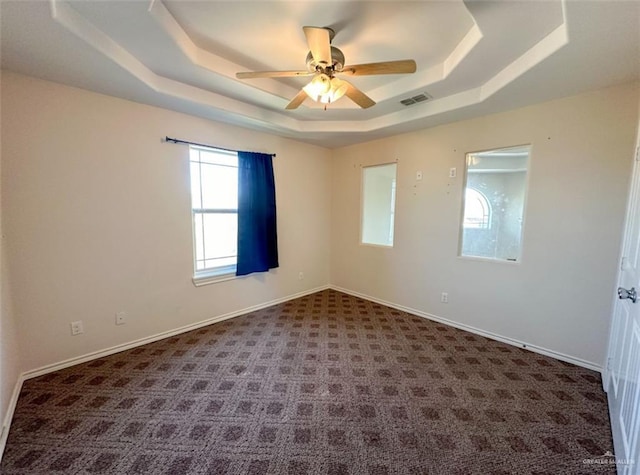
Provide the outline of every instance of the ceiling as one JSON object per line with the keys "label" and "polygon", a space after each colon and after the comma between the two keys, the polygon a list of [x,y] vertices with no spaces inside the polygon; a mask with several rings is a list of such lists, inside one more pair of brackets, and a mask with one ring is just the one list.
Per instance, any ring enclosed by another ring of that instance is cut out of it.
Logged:
{"label": "ceiling", "polygon": [[[640,1],[533,0],[529,1],[263,1],[187,1],[181,0],[119,1],[1,1],[0,6],[1,64],[4,69],[123,98],[293,138],[332,148],[467,118],[510,109],[640,78]],[[344,52],[347,65],[414,58],[418,66],[415,74],[356,77],[348,79],[378,103],[369,109],[361,109],[345,97],[326,108],[308,99],[295,111],[283,109],[310,78],[237,80],[234,73],[242,71],[304,69],[308,50],[302,26],[329,26],[337,32],[332,43]],[[425,92],[430,100],[405,107],[399,101]]]}

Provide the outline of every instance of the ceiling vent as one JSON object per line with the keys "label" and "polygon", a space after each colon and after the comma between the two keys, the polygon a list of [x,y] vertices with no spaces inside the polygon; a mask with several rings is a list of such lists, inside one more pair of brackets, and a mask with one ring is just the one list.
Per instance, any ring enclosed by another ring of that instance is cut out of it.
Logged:
{"label": "ceiling vent", "polygon": [[422,93],[422,94],[417,95],[400,101],[400,103],[406,106],[408,106],[419,103],[425,102],[433,98],[430,95],[426,93]]}

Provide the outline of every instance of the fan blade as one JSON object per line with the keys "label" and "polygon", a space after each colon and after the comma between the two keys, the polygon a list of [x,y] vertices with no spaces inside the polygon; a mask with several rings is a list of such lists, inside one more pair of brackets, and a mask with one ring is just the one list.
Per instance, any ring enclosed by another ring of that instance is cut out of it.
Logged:
{"label": "fan blade", "polygon": [[242,72],[236,73],[236,78],[240,79],[263,78],[290,77],[309,76],[315,74],[315,72],[301,70],[299,71],[272,71],[250,72]]}
{"label": "fan blade", "polygon": [[414,60],[401,60],[397,61],[393,61],[376,63],[371,63],[345,66],[340,73],[355,76],[371,75],[394,74],[401,74],[414,73],[416,70],[416,64]]}
{"label": "fan blade", "polygon": [[306,37],[309,48],[316,64],[332,65],[331,49],[330,42],[331,39],[329,30],[325,28],[315,27],[307,27],[302,27]]}
{"label": "fan blade", "polygon": [[369,108],[377,103],[374,101],[365,94],[350,83],[346,81],[342,81],[347,84],[347,89],[345,95],[362,108]]}
{"label": "fan blade", "polygon": [[289,103],[286,107],[286,109],[290,110],[298,108],[304,101],[308,96],[307,95],[304,90],[301,90]]}

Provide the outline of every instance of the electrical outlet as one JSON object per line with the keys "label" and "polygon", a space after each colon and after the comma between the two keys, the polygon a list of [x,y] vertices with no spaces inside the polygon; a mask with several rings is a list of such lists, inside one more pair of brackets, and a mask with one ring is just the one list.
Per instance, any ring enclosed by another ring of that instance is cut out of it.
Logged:
{"label": "electrical outlet", "polygon": [[448,293],[446,292],[442,292],[441,295],[441,302],[444,303],[448,303]]}
{"label": "electrical outlet", "polygon": [[115,324],[118,325],[122,325],[126,323],[127,317],[127,313],[124,311],[120,311],[115,314]]}
{"label": "electrical outlet", "polygon": [[303,280],[304,278],[304,274],[303,272],[299,272],[298,276],[298,280]]}
{"label": "electrical outlet", "polygon": [[84,333],[83,325],[82,321],[76,321],[70,323],[71,331],[72,336],[74,336]]}

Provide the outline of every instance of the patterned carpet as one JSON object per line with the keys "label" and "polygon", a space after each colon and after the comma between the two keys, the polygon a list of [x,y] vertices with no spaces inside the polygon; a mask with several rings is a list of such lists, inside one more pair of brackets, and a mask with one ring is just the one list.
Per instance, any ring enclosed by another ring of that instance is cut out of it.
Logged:
{"label": "patterned carpet", "polygon": [[598,373],[561,362],[334,291],[328,290],[174,337],[27,381],[20,396],[0,471],[4,474],[96,473],[111,474],[400,474],[571,474],[616,473],[612,465],[585,463],[585,459],[602,459],[606,451],[613,451],[606,402]]}

